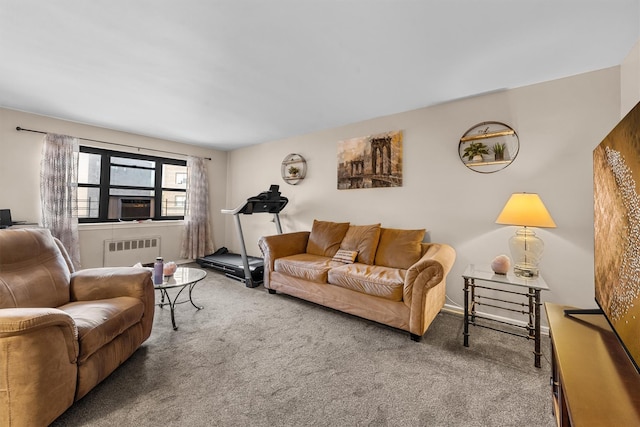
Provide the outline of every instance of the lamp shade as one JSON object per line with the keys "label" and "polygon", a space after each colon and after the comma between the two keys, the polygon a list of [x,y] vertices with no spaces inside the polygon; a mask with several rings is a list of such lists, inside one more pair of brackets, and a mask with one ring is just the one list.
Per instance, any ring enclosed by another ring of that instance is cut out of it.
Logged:
{"label": "lamp shade", "polygon": [[538,194],[534,193],[513,193],[496,220],[497,224],[511,225],[531,227],[550,228],[556,228],[555,223]]}

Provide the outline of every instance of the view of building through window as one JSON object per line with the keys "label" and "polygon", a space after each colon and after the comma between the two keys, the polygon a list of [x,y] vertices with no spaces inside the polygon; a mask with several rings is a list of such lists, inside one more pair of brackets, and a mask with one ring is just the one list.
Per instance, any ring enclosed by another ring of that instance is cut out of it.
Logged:
{"label": "view of building through window", "polygon": [[[187,176],[186,166],[175,165],[171,164],[164,164],[162,172],[162,185],[163,189],[162,198],[162,202],[163,216],[185,216],[186,200]],[[181,191],[174,191],[176,190],[183,190]]]}
{"label": "view of building through window", "polygon": [[78,218],[98,218],[99,211],[100,179],[100,174],[101,156],[97,154],[80,152],[78,164],[78,183],[90,184],[94,186],[79,186],[77,190],[78,204]]}

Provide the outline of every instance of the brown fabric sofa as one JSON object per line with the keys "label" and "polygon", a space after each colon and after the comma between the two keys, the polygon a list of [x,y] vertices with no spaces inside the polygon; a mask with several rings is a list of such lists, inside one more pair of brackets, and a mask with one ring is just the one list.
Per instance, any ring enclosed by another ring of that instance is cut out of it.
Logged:
{"label": "brown fabric sofa", "polygon": [[150,336],[154,313],[154,289],[149,270],[142,268],[97,268],[74,272],[66,251],[47,229],[7,229],[0,232],[0,426],[46,426],[122,364]]}
{"label": "brown fabric sofa", "polygon": [[280,292],[410,332],[412,340],[418,341],[445,303],[446,287],[446,277],[455,260],[455,251],[450,245],[435,243],[423,243],[425,230],[407,230],[384,228],[379,224],[362,226],[315,220],[311,232],[298,232],[262,237],[258,244],[264,256],[264,286],[272,293]]}

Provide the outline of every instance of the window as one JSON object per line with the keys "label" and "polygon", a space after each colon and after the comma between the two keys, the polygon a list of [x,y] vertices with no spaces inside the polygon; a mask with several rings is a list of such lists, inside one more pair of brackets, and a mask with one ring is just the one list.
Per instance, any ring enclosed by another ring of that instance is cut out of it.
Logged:
{"label": "window", "polygon": [[186,161],[166,158],[119,152],[82,146],[80,150],[78,170],[78,216],[80,222],[106,222],[110,221],[152,219],[158,220],[167,219],[183,219],[185,214],[187,175]]}

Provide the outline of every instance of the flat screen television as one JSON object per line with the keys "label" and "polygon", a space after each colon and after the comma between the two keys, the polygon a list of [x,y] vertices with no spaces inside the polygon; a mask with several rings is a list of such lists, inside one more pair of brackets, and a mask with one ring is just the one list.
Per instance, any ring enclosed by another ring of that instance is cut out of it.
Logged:
{"label": "flat screen television", "polygon": [[594,203],[594,263],[595,297],[597,303],[605,315],[635,367],[640,373],[640,193],[640,102],[625,116],[593,151]]}

